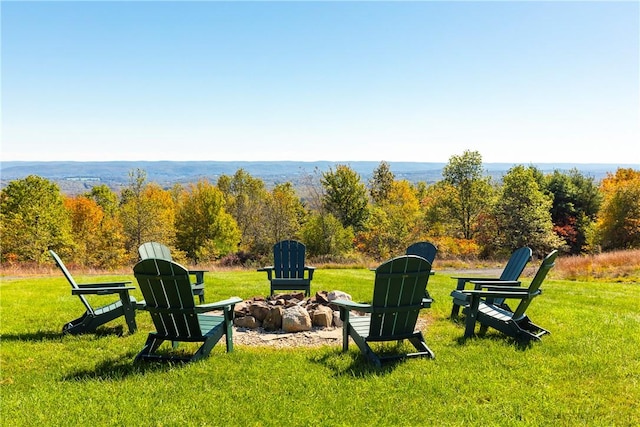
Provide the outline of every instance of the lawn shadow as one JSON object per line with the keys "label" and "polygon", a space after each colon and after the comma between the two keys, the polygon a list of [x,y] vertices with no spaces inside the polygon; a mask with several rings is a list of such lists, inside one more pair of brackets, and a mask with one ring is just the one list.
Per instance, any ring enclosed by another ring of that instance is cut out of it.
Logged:
{"label": "lawn shadow", "polygon": [[76,370],[62,377],[62,381],[82,381],[87,380],[116,381],[121,380],[131,375],[143,374],[148,372],[165,371],[171,370],[174,365],[183,363],[152,362],[136,363],[134,359],[138,352],[132,351],[126,353],[119,357],[105,360],[93,368]]}
{"label": "lawn shadow", "polygon": [[[2,341],[15,341],[36,342],[58,340],[68,335],[63,334],[62,331],[42,330],[34,332],[30,332],[11,334],[0,334]],[[112,327],[102,326],[92,333],[78,334],[81,335],[94,335],[95,337],[114,336],[124,336],[124,329],[122,325],[118,325]]]}
{"label": "lawn shadow", "polygon": [[533,341],[520,341],[510,337],[497,333],[488,333],[486,334],[477,334],[471,338],[467,338],[463,336],[455,339],[459,345],[465,345],[471,340],[486,340],[496,342],[500,341],[512,345],[517,349],[521,351],[525,351],[533,347]]}
{"label": "lawn shadow", "polygon": [[0,339],[3,341],[12,341],[35,342],[59,340],[64,336],[60,331],[39,330],[35,332],[30,332],[11,334],[1,334]]}
{"label": "lawn shadow", "polygon": [[318,354],[311,357],[309,361],[322,365],[333,372],[333,377],[340,377],[345,376],[364,379],[374,375],[386,375],[391,373],[400,363],[404,363],[407,359],[395,359],[384,362],[380,368],[371,363],[361,352],[356,353],[352,351],[346,352],[331,349],[322,354]]}

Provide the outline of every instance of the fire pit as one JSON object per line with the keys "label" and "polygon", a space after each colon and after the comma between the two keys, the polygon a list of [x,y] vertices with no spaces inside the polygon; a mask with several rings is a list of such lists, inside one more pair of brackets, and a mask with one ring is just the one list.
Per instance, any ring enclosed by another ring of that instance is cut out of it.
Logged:
{"label": "fire pit", "polygon": [[351,296],[341,291],[320,291],[310,298],[305,298],[303,293],[279,294],[267,297],[254,297],[237,304],[234,309],[235,314],[234,325],[239,328],[243,328],[268,331],[300,332],[309,331],[314,327],[324,328],[328,327],[341,326],[338,308],[331,302],[337,299],[344,299],[351,300]]}

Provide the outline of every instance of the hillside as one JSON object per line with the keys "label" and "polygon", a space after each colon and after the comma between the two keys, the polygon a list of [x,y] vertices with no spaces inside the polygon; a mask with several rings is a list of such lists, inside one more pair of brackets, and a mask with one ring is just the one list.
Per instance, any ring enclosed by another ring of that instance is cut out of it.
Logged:
{"label": "hillside", "polygon": [[[320,161],[314,162],[282,161],[249,162],[231,161],[129,161],[83,162],[60,161],[46,162],[26,162],[10,161],[0,163],[1,184],[3,188],[10,181],[34,174],[55,181],[65,193],[74,194],[84,192],[98,184],[105,184],[116,191],[128,184],[129,172],[138,168],[145,170],[149,181],[156,182],[164,187],[169,187],[177,183],[187,183],[205,179],[215,182],[222,175],[233,175],[240,167],[253,176],[262,179],[268,187],[285,182],[290,182],[296,187],[302,184],[304,177],[313,173],[316,169],[323,173],[339,164],[347,164],[359,174],[366,182],[380,162],[367,161],[339,162]],[[410,162],[389,162],[391,170],[398,179],[405,179],[411,182],[421,182],[432,183],[441,179],[444,163]],[[546,173],[555,170],[565,171],[575,168],[584,174],[598,180],[621,167],[637,169],[638,165],[620,164],[587,164],[549,163],[535,165]],[[514,164],[507,163],[486,163],[484,166],[488,174],[498,179]]]}

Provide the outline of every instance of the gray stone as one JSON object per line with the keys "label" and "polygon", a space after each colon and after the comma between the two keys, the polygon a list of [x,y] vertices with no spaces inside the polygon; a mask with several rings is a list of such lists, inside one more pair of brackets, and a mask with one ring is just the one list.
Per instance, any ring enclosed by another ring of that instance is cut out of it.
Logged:
{"label": "gray stone", "polygon": [[284,310],[282,322],[282,329],[286,332],[298,332],[311,330],[312,324],[310,316],[305,308],[295,305]]}
{"label": "gray stone", "polygon": [[342,291],[337,290],[333,290],[335,291],[332,291],[327,294],[327,298],[330,302],[333,301],[337,299],[342,299],[351,301],[352,299],[351,295],[348,294]]}
{"label": "gray stone", "polygon": [[281,306],[276,306],[270,308],[269,312],[265,318],[263,322],[263,328],[267,331],[275,331],[281,329],[283,321],[282,321],[284,310]]}
{"label": "gray stone", "polygon": [[255,319],[254,317],[249,315],[250,316],[246,316],[235,318],[234,320],[234,324],[236,327],[240,327],[252,329],[255,329],[261,326],[260,322]]}
{"label": "gray stone", "polygon": [[339,310],[335,310],[337,311],[333,311],[333,325],[336,327],[341,327],[343,326],[343,322],[340,318],[340,314]]}
{"label": "gray stone", "polygon": [[270,308],[265,301],[255,301],[249,305],[249,313],[259,321],[262,322],[267,316],[269,314]]}
{"label": "gray stone", "polygon": [[312,322],[314,326],[327,327],[332,326],[333,320],[333,310],[327,306],[321,305],[314,310],[313,315]]}

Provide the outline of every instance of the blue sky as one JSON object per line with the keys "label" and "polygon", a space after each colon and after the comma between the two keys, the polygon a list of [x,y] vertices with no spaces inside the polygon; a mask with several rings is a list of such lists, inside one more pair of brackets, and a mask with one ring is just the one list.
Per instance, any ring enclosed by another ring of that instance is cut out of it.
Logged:
{"label": "blue sky", "polygon": [[640,164],[640,5],[639,1],[605,2],[478,1],[350,2],[226,2],[210,1],[188,2],[21,2],[4,0],[0,4],[2,30],[2,160],[263,160],[400,161],[445,162],[468,149],[479,151],[485,162],[532,163],[558,162]]}

